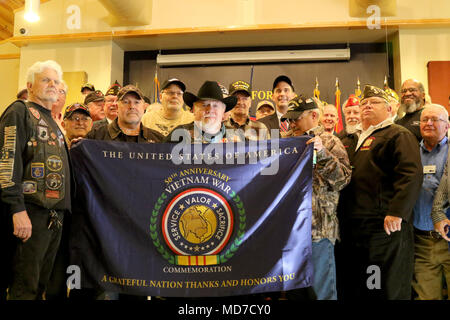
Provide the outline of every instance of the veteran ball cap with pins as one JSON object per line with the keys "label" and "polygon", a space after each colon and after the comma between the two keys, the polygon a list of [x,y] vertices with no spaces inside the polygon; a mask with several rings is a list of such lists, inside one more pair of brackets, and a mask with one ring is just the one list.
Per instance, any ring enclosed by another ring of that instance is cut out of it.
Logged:
{"label": "veteran ball cap with pins", "polygon": [[298,96],[293,99],[289,102],[289,105],[287,113],[283,116],[282,115],[281,121],[284,121],[288,119],[292,120],[296,120],[303,112],[308,110],[317,109],[318,107],[317,103],[311,98],[306,98],[302,96]]}
{"label": "veteran ball cap with pins", "polygon": [[88,116],[91,117],[89,110],[84,104],[80,103],[74,103],[70,105],[65,109],[65,110],[63,118],[64,119],[70,118],[73,114],[73,113],[78,112],[84,113]]}
{"label": "veteran ball cap with pins", "polygon": [[229,94],[232,95],[238,92],[242,92],[248,96],[251,96],[251,88],[250,84],[244,81],[240,80],[238,81],[236,81],[230,84],[229,90]]}
{"label": "veteran ball cap with pins", "polygon": [[378,97],[383,99],[387,102],[389,102],[389,97],[387,93],[382,89],[371,85],[366,85],[362,96],[361,101],[368,98],[373,97]]}
{"label": "veteran ball cap with pins", "polygon": [[144,96],[140,89],[135,86],[131,85],[127,85],[120,89],[119,93],[118,91],[117,99],[118,101],[122,100],[125,95],[129,93],[135,93],[139,98],[139,100],[144,100]]}

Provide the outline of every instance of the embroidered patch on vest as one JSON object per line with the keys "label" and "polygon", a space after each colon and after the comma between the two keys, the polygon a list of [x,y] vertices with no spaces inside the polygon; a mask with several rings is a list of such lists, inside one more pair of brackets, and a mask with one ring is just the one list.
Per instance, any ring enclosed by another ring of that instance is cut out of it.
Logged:
{"label": "embroidered patch on vest", "polygon": [[62,178],[60,174],[56,173],[51,173],[47,175],[46,180],[46,186],[51,190],[57,190],[61,188],[62,184]]}
{"label": "embroidered patch on vest", "polygon": [[37,183],[34,181],[23,181],[23,194],[32,194],[37,192]]}
{"label": "embroidered patch on vest", "polygon": [[60,171],[63,165],[62,161],[60,157],[55,155],[51,155],[53,156],[49,156],[46,161],[47,167],[52,171]]}
{"label": "embroidered patch on vest", "polygon": [[43,178],[44,176],[44,163],[31,163],[31,176],[36,179]]}
{"label": "embroidered patch on vest", "polygon": [[31,107],[30,106],[29,110],[35,118],[39,120],[40,118],[40,113],[35,109]]}
{"label": "embroidered patch on vest", "polygon": [[370,150],[370,147],[373,142],[375,139],[375,137],[370,137],[365,140],[365,141],[362,145],[360,149],[361,151],[366,150]]}

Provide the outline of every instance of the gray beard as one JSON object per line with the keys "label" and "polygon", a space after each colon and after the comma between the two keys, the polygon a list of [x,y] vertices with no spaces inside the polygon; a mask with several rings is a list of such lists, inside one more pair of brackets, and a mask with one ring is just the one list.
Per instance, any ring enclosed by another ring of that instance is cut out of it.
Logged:
{"label": "gray beard", "polygon": [[418,102],[414,102],[408,105],[404,104],[401,104],[402,109],[408,114],[412,113],[419,109],[420,108],[420,104],[416,103]]}

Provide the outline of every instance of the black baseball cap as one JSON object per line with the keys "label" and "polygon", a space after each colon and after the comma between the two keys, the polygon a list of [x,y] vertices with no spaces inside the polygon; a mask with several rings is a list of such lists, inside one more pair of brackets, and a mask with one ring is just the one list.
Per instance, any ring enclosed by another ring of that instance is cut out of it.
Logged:
{"label": "black baseball cap", "polygon": [[244,92],[247,96],[251,96],[251,88],[250,84],[244,81],[240,80],[239,80],[230,84],[229,90],[229,94],[232,95],[238,92]]}
{"label": "black baseball cap", "polygon": [[278,84],[280,82],[284,82],[288,83],[291,87],[294,92],[294,87],[290,78],[284,75],[280,75],[274,80],[272,92]]}
{"label": "black baseball cap", "polygon": [[180,89],[184,92],[186,91],[186,87],[184,83],[181,80],[174,78],[166,80],[163,84],[162,83],[161,90],[167,89],[166,88],[169,86],[173,84],[174,84],[180,87]]}
{"label": "black baseball cap", "polygon": [[91,117],[89,110],[84,104],[80,103],[74,103],[66,107],[63,118],[64,119],[71,117],[74,114],[72,113],[79,112],[84,113],[88,116]]}
{"label": "black baseball cap", "polygon": [[87,105],[91,102],[99,101],[103,101],[105,100],[104,95],[100,90],[96,90],[96,91],[89,93],[86,97],[84,101],[84,104]]}
{"label": "black baseball cap", "polygon": [[287,119],[294,120],[298,119],[298,118],[304,111],[308,110],[317,109],[318,107],[317,103],[311,98],[306,98],[302,96],[298,96],[293,99],[289,101],[288,110],[284,116],[282,116],[281,121],[283,121]]}
{"label": "black baseball cap", "polygon": [[95,91],[95,88],[93,84],[87,83],[85,84],[81,87],[81,92],[83,92],[83,89],[87,88],[88,89],[92,91]]}

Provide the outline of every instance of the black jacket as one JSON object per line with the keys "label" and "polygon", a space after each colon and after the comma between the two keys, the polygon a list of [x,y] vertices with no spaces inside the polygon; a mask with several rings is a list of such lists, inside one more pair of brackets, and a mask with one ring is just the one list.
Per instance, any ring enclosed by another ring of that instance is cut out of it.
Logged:
{"label": "black jacket", "polygon": [[341,191],[339,214],[341,218],[365,218],[384,219],[388,215],[400,217],[404,220],[412,222],[412,211],[422,186],[423,172],[418,144],[413,134],[402,126],[393,124],[375,131],[362,143],[359,149],[355,151],[358,139],[356,134],[349,135],[341,139],[347,151],[352,168],[352,176],[350,184]]}

